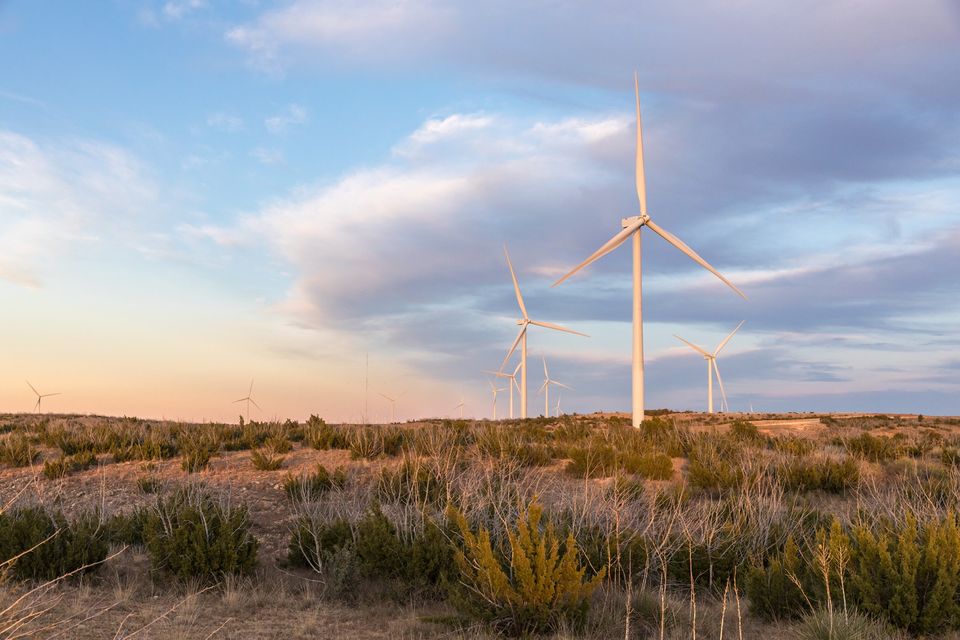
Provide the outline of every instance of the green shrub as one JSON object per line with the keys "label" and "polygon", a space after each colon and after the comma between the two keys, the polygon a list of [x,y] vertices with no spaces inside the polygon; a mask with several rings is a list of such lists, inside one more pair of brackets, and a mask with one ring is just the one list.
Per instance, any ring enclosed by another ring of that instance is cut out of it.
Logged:
{"label": "green shrub", "polygon": [[136,482],[137,486],[140,491],[146,494],[150,494],[157,493],[162,486],[162,482],[158,477],[151,475],[145,475],[137,477]]}
{"label": "green shrub", "polygon": [[361,570],[367,577],[386,578],[399,578],[405,575],[407,555],[395,527],[383,513],[378,504],[374,505],[356,525],[355,536],[355,544]]}
{"label": "green shrub", "polygon": [[13,467],[21,467],[28,466],[36,462],[40,458],[40,453],[34,446],[27,435],[20,433],[12,433],[0,439],[0,462]]}
{"label": "green shrub", "polygon": [[61,512],[49,512],[39,507],[25,507],[0,514],[0,569],[22,579],[51,580],[89,565],[102,562],[106,557],[108,548],[105,533],[101,528],[98,518],[92,514],[85,514],[72,521],[68,521]]}
{"label": "green shrub", "polygon": [[284,480],[283,485],[286,495],[292,500],[308,501],[313,500],[333,488],[342,489],[346,484],[346,470],[342,467],[337,467],[332,475],[322,464],[318,464],[315,472],[308,474],[302,474],[298,476],[288,475]]}
{"label": "green shrub", "polygon": [[276,454],[282,454],[290,452],[292,449],[291,441],[284,435],[278,433],[266,439],[264,445]]}
{"label": "green shrub", "polygon": [[44,461],[43,475],[51,480],[62,478],[68,474],[86,469],[97,464],[97,458],[95,454],[89,451],[85,451],[69,456],[65,456],[57,459]]}
{"label": "green shrub", "polygon": [[200,490],[189,488],[178,491],[167,499],[159,499],[143,526],[143,538],[154,569],[162,570],[182,578],[198,578],[206,580],[219,580],[226,574],[247,573],[255,567],[258,542],[250,533],[250,522],[247,508],[223,502]]}
{"label": "green shrub", "polygon": [[575,628],[582,627],[589,607],[591,595],[605,575],[605,570],[588,580],[579,562],[579,550],[572,534],[568,534],[561,551],[561,543],[551,524],[541,526],[542,508],[533,502],[517,522],[515,531],[509,531],[507,548],[502,554],[494,550],[488,529],[481,528],[477,534],[472,531],[462,514],[452,508],[449,512],[461,535],[463,547],[455,552],[455,561],[460,573],[458,584],[453,593],[453,604],[467,616],[491,626],[500,632],[515,636],[552,632],[563,626]]}
{"label": "green shrub", "polygon": [[251,451],[250,458],[252,464],[255,469],[263,471],[273,471],[278,470],[283,466],[284,456],[280,455],[274,455],[262,449],[256,449]]}
{"label": "green shrub", "polygon": [[304,514],[298,519],[293,529],[288,549],[288,559],[292,565],[310,568],[319,573],[323,573],[328,555],[345,548],[354,554],[353,533],[352,528],[349,522],[343,519],[338,519],[328,523],[318,521]]}
{"label": "green shrub", "polygon": [[429,505],[439,505],[447,494],[447,483],[437,472],[435,467],[429,466],[417,458],[407,458],[401,465],[395,468],[383,467],[379,475],[377,488],[380,499],[385,502],[400,502],[410,504]]}
{"label": "green shrub", "polygon": [[850,453],[857,455],[873,462],[881,462],[896,459],[900,454],[896,441],[888,437],[882,436],[873,436],[868,433],[862,433],[857,436],[843,440],[842,444]]}
{"label": "green shrub", "polygon": [[912,516],[908,515],[905,522],[891,531],[875,533],[864,526],[855,527],[852,532],[851,590],[860,609],[869,614],[884,617],[892,624],[916,634],[929,634],[956,627],[960,621],[960,530],[953,514],[949,514],[940,521],[933,521],[920,528]]}
{"label": "green shrub", "polygon": [[339,449],[349,449],[350,445],[348,439],[342,430],[328,424],[322,419],[312,414],[304,427],[304,440],[311,447],[318,450]]}
{"label": "green shrub", "polygon": [[667,455],[663,453],[653,452],[643,454],[629,453],[622,457],[622,467],[625,472],[637,474],[649,479],[664,480],[670,479],[673,474],[673,468],[672,459]]}
{"label": "green shrub", "polygon": [[784,460],[778,465],[772,468],[775,478],[780,481],[784,488],[791,491],[810,491],[819,490],[830,493],[842,493],[856,486],[860,477],[860,467],[855,457],[847,456],[840,461],[824,457],[813,459],[806,457],[795,457]]}
{"label": "green shrub", "polygon": [[[782,553],[770,558],[766,566],[750,568],[747,574],[745,589],[749,599],[751,611],[756,615],[769,619],[781,619],[798,617],[809,608],[808,598],[819,592],[818,585],[805,559],[801,556],[799,548],[792,537],[788,537]],[[805,595],[810,591],[810,596]]]}
{"label": "green shrub", "polygon": [[729,434],[733,439],[744,442],[752,443],[756,444],[762,442],[764,438],[759,432],[758,427],[753,423],[743,419],[736,419],[730,425],[729,430]]}
{"label": "green shrub", "polygon": [[219,452],[219,443],[208,434],[196,433],[183,436],[180,441],[180,447],[183,458],[181,465],[183,470],[189,473],[198,472],[206,468],[211,458]]}
{"label": "green shrub", "polygon": [[144,542],[144,531],[146,523],[152,513],[152,507],[137,507],[128,512],[115,514],[107,520],[104,525],[106,537],[111,543],[121,545],[137,545],[142,546]]}
{"label": "green shrub", "polygon": [[960,466],[960,448],[949,446],[944,446],[941,451],[940,456],[941,461],[945,466],[952,467],[956,467]]}

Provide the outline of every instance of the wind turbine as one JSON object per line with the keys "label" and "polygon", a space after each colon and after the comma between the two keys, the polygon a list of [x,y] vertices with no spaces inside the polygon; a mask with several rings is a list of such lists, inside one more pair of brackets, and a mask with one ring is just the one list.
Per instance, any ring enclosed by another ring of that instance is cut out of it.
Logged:
{"label": "wind turbine", "polygon": [[250,406],[251,402],[257,409],[262,411],[261,407],[258,405],[252,397],[252,391],[254,382],[252,378],[251,381],[247,396],[243,398],[234,401],[233,403],[247,402],[246,403],[247,422],[249,422],[249,418]]}
{"label": "wind turbine", "polygon": [[641,250],[641,229],[646,226],[717,277],[745,299],[746,295],[678,238],[652,221],[647,211],[643,156],[642,133],[638,78],[635,73],[636,117],[637,121],[636,156],[636,186],[640,215],[621,219],[622,230],[581,263],[552,285],[557,286],[588,265],[613,251],[628,239],[632,239],[633,253],[633,322],[632,371],[632,425],[639,428],[644,418],[644,373],[642,307]]}
{"label": "wind turbine", "polygon": [[456,406],[459,410],[459,416],[462,421],[463,417],[464,403],[462,399],[461,399]]}
{"label": "wind turbine", "polygon": [[391,403],[391,423],[396,423],[396,415],[395,411],[396,407],[396,402],[404,393],[399,394],[396,398],[394,398],[380,392],[379,395]]}
{"label": "wind turbine", "polygon": [[[544,417],[549,417],[550,414],[549,409],[549,388],[550,384],[571,390],[573,388],[552,379],[549,376],[548,370],[545,358],[543,358],[544,371],[545,379],[543,384],[539,390],[545,392],[545,408]],[[559,406],[559,399],[558,401],[558,408]]]}
{"label": "wind turbine", "polygon": [[519,332],[500,368],[501,372],[520,343],[521,347],[521,358],[520,407],[521,418],[527,418],[527,331],[530,324],[550,329],[588,337],[587,334],[572,330],[556,324],[533,320],[528,315],[506,245],[504,245],[504,251],[514,287],[517,300],[522,316],[516,323],[521,327]]}
{"label": "wind turbine", "polygon": [[491,388],[492,395],[493,409],[492,418],[495,422],[497,419],[497,410],[496,412],[497,405],[496,401],[498,392],[507,390],[506,389],[498,388],[492,381],[488,380]]}
{"label": "wind turbine", "polygon": [[726,345],[737,331],[741,328],[745,321],[741,321],[737,326],[727,337],[722,340],[713,353],[708,352],[696,345],[675,334],[674,336],[702,355],[707,362],[708,366],[708,413],[713,413],[713,374],[715,373],[721,390],[722,398],[721,412],[728,411],[727,399],[716,360],[719,353]]}
{"label": "wind turbine", "polygon": [[515,386],[519,392],[519,386],[517,382],[517,374],[523,364],[518,362],[517,366],[512,374],[508,374],[502,371],[484,371],[484,373],[490,374],[499,377],[507,378],[511,381],[509,385],[510,396],[509,405],[509,418],[514,419],[514,410],[513,393]]}
{"label": "wind turbine", "polygon": [[37,410],[37,414],[41,412],[41,400],[44,398],[58,395],[62,395],[60,392],[44,394],[39,393],[33,386],[29,381],[26,381],[31,390],[35,393],[37,397],[37,401],[35,405],[35,409]]}
{"label": "wind turbine", "polygon": [[562,396],[562,392],[559,392],[555,409],[555,414],[558,418],[560,415],[560,403]]}

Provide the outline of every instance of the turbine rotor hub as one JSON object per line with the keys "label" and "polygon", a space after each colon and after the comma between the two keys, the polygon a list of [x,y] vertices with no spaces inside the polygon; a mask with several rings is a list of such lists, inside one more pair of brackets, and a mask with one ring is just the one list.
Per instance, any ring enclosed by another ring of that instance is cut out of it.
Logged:
{"label": "turbine rotor hub", "polygon": [[621,218],[621,228],[627,228],[633,226],[646,224],[645,223],[651,219],[647,214],[642,214],[638,216],[627,217]]}

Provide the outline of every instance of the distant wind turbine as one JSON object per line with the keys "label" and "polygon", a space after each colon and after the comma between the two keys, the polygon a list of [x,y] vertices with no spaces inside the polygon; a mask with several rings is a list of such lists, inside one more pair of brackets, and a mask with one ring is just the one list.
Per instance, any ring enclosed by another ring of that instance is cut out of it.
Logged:
{"label": "distant wind turbine", "polygon": [[459,415],[460,419],[463,419],[464,415],[464,401],[461,399],[456,406],[459,410]]}
{"label": "distant wind turbine", "polygon": [[543,358],[543,362],[545,379],[543,384],[539,390],[545,392],[545,408],[544,417],[550,417],[549,404],[549,389],[550,385],[555,385],[572,391],[573,388],[552,379],[549,376],[548,370],[545,358]]}
{"label": "distant wind turbine", "polygon": [[36,409],[37,413],[41,413],[41,402],[43,398],[59,395],[61,395],[61,392],[42,394],[37,391],[29,381],[25,381],[31,389],[37,396],[37,401],[34,408]]}
{"label": "distant wind turbine", "polygon": [[391,403],[391,423],[396,423],[396,403],[399,398],[403,396],[403,393],[400,394],[395,398],[382,393],[378,394]]}
{"label": "distant wind turbine", "polygon": [[585,267],[616,249],[628,239],[632,237],[633,255],[633,336],[632,359],[632,425],[639,428],[644,418],[644,377],[641,258],[641,229],[646,226],[717,277],[745,299],[745,294],[736,287],[681,240],[652,221],[647,211],[645,182],[638,78],[635,73],[636,117],[637,122],[636,155],[636,187],[639,203],[640,215],[621,219],[622,230],[581,263],[552,285],[557,286]]}
{"label": "distant wind turbine", "polygon": [[509,418],[514,419],[514,408],[513,395],[514,387],[516,387],[519,393],[519,386],[517,382],[517,375],[523,363],[518,363],[512,374],[501,371],[484,371],[484,373],[490,374],[499,377],[510,379],[509,390]]}
{"label": "distant wind turbine", "polygon": [[516,275],[513,268],[506,245],[504,245],[504,251],[514,287],[517,300],[522,316],[516,323],[520,326],[520,330],[500,368],[501,373],[519,344],[521,345],[521,357],[520,408],[521,418],[527,418],[527,330],[530,324],[550,329],[587,337],[587,334],[572,330],[556,324],[533,320],[529,318],[521,293]]}
{"label": "distant wind turbine", "polygon": [[493,381],[488,380],[491,388],[492,396],[492,418],[495,422],[497,419],[497,394],[508,389],[500,388],[496,387]]}
{"label": "distant wind turbine", "polygon": [[555,414],[558,418],[561,414],[560,409],[560,404],[562,396],[562,392],[558,392],[558,396],[556,405],[555,410]]}
{"label": "distant wind turbine", "polygon": [[252,378],[251,381],[247,396],[243,398],[234,401],[234,403],[246,402],[246,419],[249,423],[250,404],[252,403],[258,410],[262,411],[262,409],[256,402],[252,397],[252,391],[254,383]]}
{"label": "distant wind turbine", "polygon": [[707,362],[708,366],[708,413],[713,413],[713,375],[715,374],[720,387],[722,398],[721,412],[728,411],[727,399],[717,363],[717,356],[739,329],[741,328],[745,321],[741,321],[737,326],[727,337],[722,340],[712,354],[708,352],[696,345],[675,334],[674,336],[702,355]]}

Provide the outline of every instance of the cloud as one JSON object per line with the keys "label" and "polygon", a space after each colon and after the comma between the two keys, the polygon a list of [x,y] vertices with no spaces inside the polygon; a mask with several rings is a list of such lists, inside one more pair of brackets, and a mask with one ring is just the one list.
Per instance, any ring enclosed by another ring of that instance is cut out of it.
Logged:
{"label": "cloud", "polygon": [[291,104],[281,112],[265,119],[264,124],[268,131],[273,134],[281,134],[287,131],[290,127],[303,124],[307,121],[307,111],[303,106],[296,104]]}
{"label": "cloud", "polygon": [[137,225],[156,198],[156,189],[137,160],[124,149],[98,141],[78,139],[61,143],[38,141],[14,132],[0,130],[0,235],[0,278],[30,286],[42,285],[45,268],[64,253],[79,246],[95,245],[106,237],[123,233]]}
{"label": "cloud", "polygon": [[244,125],[244,121],[241,117],[231,114],[223,112],[217,112],[208,116],[207,121],[208,126],[215,129],[227,132],[236,132],[242,130]]}
{"label": "cloud", "polygon": [[257,147],[250,152],[250,156],[254,158],[263,164],[268,165],[273,165],[282,164],[284,161],[284,156],[281,150],[271,149],[261,147]]}
{"label": "cloud", "polygon": [[179,20],[196,11],[206,8],[207,4],[206,0],[170,0],[163,5],[162,9],[162,13],[164,17],[170,20]]}

